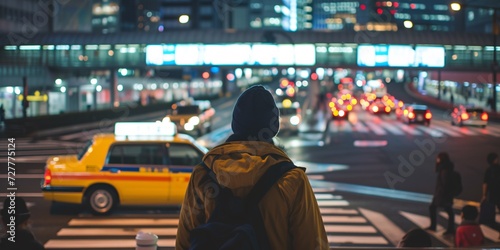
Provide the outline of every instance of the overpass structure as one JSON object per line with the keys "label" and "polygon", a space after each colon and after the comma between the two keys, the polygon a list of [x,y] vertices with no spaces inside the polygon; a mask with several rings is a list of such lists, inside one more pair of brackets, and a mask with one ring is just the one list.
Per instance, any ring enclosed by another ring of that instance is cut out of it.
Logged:
{"label": "overpass structure", "polygon": [[[50,34],[24,33],[11,33],[0,36],[0,87],[23,87],[23,78],[29,82],[29,96],[36,91],[51,92],[57,85],[57,81],[68,79],[69,84],[77,87],[77,91],[85,90],[84,85],[90,85],[88,79],[95,76],[102,77],[105,84],[99,88],[114,90],[109,92],[109,101],[112,106],[119,94],[116,89],[120,81],[127,82],[126,76],[149,77],[150,72],[177,69],[198,69],[204,71],[216,66],[224,73],[233,71],[237,68],[286,68],[290,67],[314,69],[319,68],[384,69],[421,70],[442,73],[447,77],[458,76],[456,81],[474,81],[478,83],[491,83],[495,50],[493,35],[441,32],[418,32],[406,30],[395,32],[336,32],[308,31],[294,32],[251,30],[196,30],[134,33],[95,34],[87,33],[54,33]],[[474,72],[465,78],[459,72]],[[223,76],[219,78],[224,85],[228,80]],[[119,78],[118,69],[123,74],[124,78]],[[99,98],[90,96],[86,100]],[[4,95],[0,99],[9,98]]]}

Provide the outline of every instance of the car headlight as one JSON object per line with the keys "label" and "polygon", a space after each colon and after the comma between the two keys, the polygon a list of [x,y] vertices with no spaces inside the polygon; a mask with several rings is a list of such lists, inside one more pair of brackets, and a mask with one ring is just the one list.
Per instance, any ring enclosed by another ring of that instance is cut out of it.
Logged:
{"label": "car headlight", "polygon": [[189,123],[184,124],[184,129],[187,131],[192,131],[194,129],[194,125],[188,122]]}
{"label": "car headlight", "polygon": [[189,118],[188,123],[192,124],[194,126],[198,125],[200,121],[199,117],[195,116],[192,116],[194,117]]}
{"label": "car headlight", "polygon": [[300,118],[297,116],[292,116],[290,119],[290,123],[293,125],[298,125],[300,122]]}

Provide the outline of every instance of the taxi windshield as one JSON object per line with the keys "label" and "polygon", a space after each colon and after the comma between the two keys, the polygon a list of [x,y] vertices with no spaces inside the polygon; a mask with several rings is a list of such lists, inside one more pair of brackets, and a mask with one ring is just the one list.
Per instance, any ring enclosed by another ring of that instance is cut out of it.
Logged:
{"label": "taxi windshield", "polygon": [[91,140],[89,141],[88,141],[84,147],[78,154],[78,160],[82,160],[81,159],[85,154],[89,148],[93,143],[93,141]]}
{"label": "taxi windshield", "polygon": [[176,108],[178,109],[171,110],[172,114],[176,115],[191,114],[198,114],[199,112],[199,106],[195,105],[191,105],[187,106],[180,106]]}

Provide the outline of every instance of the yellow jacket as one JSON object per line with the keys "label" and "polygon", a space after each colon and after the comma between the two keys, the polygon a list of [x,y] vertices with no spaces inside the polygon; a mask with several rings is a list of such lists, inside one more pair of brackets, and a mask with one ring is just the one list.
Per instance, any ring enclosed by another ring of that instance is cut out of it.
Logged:
{"label": "yellow jacket", "polygon": [[[329,246],[322,219],[316,199],[307,177],[303,170],[299,168],[295,168],[285,174],[268,192],[262,199],[259,206],[266,230],[270,245],[272,249],[297,249],[304,250],[329,249]],[[210,150],[203,158],[204,163],[215,172],[219,183],[231,189],[234,195],[241,197],[246,196],[258,180],[269,168],[282,161],[291,161],[287,155],[279,148],[267,142],[245,141],[224,143]],[[212,185],[206,171],[202,166],[198,165],[194,169],[190,179],[180,214],[176,243],[176,249],[189,249],[189,243],[190,231],[199,225],[206,222],[215,206]]]}

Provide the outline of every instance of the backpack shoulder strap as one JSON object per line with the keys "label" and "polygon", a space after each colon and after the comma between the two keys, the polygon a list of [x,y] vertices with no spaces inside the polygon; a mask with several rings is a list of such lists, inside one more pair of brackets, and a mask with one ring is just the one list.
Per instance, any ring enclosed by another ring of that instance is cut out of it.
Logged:
{"label": "backpack shoulder strap", "polygon": [[270,167],[262,176],[257,182],[245,199],[247,204],[251,204],[256,205],[263,197],[272,186],[287,172],[296,167],[293,162],[284,161]]}

